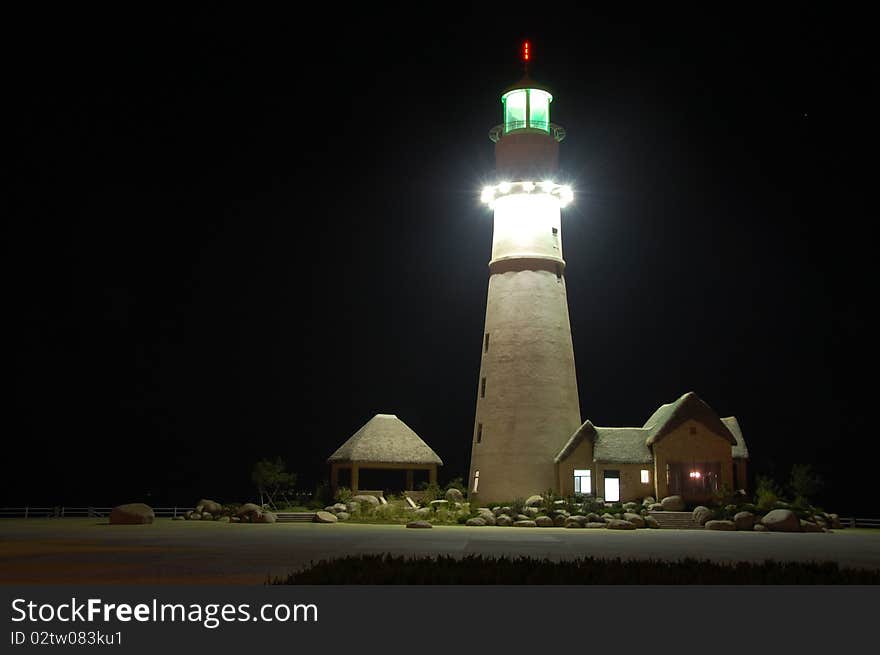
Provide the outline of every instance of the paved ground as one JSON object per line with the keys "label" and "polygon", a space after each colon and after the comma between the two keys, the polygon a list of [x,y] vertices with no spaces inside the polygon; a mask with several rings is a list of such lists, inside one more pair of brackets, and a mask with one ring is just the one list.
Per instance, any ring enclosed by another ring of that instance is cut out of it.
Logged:
{"label": "paved ground", "polygon": [[0,524],[0,583],[218,583],[263,584],[270,575],[283,575],[312,561],[351,554],[388,552],[401,555],[446,554],[528,555],[562,560],[582,556],[679,559],[687,556],[721,561],[744,560],[835,560],[844,566],[880,569],[880,530],[843,530],[832,533],[799,534],[658,530],[619,531],[553,528],[521,529],[516,528],[447,526],[424,530],[407,529],[402,526],[346,524],[297,524],[247,525],[206,522],[175,522],[164,518],[149,526],[110,526],[92,519],[1,519]]}

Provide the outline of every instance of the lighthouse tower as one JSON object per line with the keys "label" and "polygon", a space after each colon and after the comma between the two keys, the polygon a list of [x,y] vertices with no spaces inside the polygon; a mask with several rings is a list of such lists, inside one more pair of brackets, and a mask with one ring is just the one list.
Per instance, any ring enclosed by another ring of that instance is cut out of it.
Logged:
{"label": "lighthouse tower", "polygon": [[558,488],[554,458],[581,424],[581,420],[565,282],[560,209],[572,200],[572,190],[558,180],[558,149],[566,131],[550,121],[551,92],[529,76],[529,43],[523,44],[524,78],[502,93],[503,123],[490,130],[489,137],[495,143],[496,183],[483,189],[482,200],[494,210],[494,227],[487,300],[468,490],[482,502],[509,500]]}

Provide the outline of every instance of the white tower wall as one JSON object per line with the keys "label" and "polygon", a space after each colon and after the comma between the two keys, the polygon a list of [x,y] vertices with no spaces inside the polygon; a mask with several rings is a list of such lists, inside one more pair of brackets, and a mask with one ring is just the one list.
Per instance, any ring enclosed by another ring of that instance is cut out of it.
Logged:
{"label": "white tower wall", "polygon": [[581,422],[564,274],[559,197],[536,190],[529,193],[513,193],[495,199],[493,244],[469,484],[480,501],[509,500],[557,487],[554,458]]}

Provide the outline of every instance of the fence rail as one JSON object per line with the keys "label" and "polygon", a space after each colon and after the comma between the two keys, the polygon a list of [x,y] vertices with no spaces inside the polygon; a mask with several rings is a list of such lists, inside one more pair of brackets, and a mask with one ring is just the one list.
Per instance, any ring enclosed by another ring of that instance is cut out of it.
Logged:
{"label": "fence rail", "polygon": [[[95,506],[83,507],[41,507],[25,506],[23,507],[0,507],[0,518],[95,518],[108,517],[113,507],[99,507]],[[156,517],[173,517],[184,514],[195,508],[183,506],[176,506],[172,507],[152,507]]]}
{"label": "fence rail", "polygon": [[840,517],[841,526],[848,527],[880,528],[880,519],[876,518]]}

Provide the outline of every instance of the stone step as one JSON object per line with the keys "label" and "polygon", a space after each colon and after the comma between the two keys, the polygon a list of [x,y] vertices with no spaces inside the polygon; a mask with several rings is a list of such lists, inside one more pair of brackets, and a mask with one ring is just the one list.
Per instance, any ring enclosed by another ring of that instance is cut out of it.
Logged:
{"label": "stone step", "polygon": [[649,511],[649,515],[655,518],[662,529],[705,529],[700,524],[694,521],[692,512]]}
{"label": "stone step", "polygon": [[280,512],[276,514],[277,522],[313,522],[317,513],[313,512]]}

